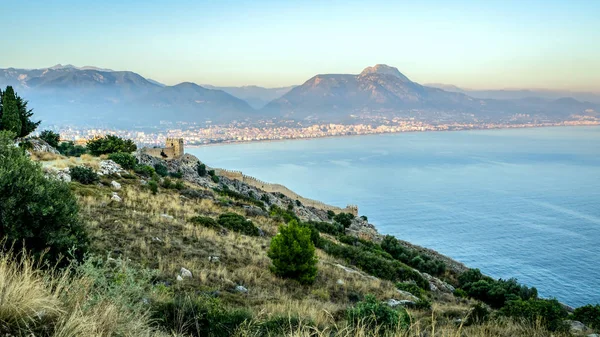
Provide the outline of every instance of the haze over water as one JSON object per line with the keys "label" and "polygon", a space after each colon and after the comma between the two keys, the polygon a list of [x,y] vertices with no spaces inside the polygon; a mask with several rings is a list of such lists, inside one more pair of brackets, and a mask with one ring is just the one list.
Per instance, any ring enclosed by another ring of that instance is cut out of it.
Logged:
{"label": "haze over water", "polygon": [[516,277],[520,282],[537,287],[541,296],[552,297],[573,306],[600,302],[600,127],[560,127],[554,128],[412,133],[212,146],[186,149],[210,166],[238,170],[265,181],[283,184],[301,195],[335,205],[358,204],[360,215],[365,214],[379,231],[440,252],[494,277],[508,278]]}

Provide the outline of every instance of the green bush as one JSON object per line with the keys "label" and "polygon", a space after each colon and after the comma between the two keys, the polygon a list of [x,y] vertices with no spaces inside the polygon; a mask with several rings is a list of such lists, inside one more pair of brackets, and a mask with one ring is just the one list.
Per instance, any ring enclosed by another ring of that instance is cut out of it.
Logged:
{"label": "green bush", "polygon": [[115,152],[117,153],[113,153],[109,154],[108,158],[118,164],[124,169],[129,170],[133,170],[138,164],[138,160],[134,156],[129,153],[119,152]]}
{"label": "green bush", "polygon": [[364,221],[368,221],[368,217],[364,215],[360,216],[360,218]]}
{"label": "green bush", "polygon": [[569,330],[563,320],[569,315],[566,311],[556,299],[546,300],[548,299],[529,299],[527,300],[518,299],[508,301],[504,307],[500,310],[500,314],[509,317],[521,319],[525,319],[534,325],[541,320],[542,324],[550,330],[553,331],[564,331]]}
{"label": "green bush", "polygon": [[355,327],[361,326],[371,331],[377,331],[379,336],[387,333],[394,332],[398,329],[406,329],[409,325],[410,320],[408,315],[403,308],[396,310],[391,308],[385,304],[380,302],[372,295],[367,295],[363,301],[358,303],[353,307],[347,310],[347,320],[349,325]]}
{"label": "green bush", "polygon": [[128,139],[123,139],[117,136],[111,135],[107,135],[104,137],[96,138],[91,140],[87,143],[87,147],[91,154],[97,156],[104,154],[116,153],[119,152],[130,153],[136,151],[137,147],[132,140]]}
{"label": "green bush", "polygon": [[169,178],[164,178],[162,182],[162,187],[168,189],[174,188],[174,184],[172,182]]}
{"label": "green bush", "polygon": [[136,173],[144,176],[149,178],[153,177],[156,173],[155,169],[151,166],[147,165],[137,165],[136,167],[135,165],[134,172]]}
{"label": "green bush", "polygon": [[315,227],[319,232],[328,234],[336,236],[345,233],[344,228],[341,224],[315,221],[310,221],[307,223],[309,223],[315,226]]}
{"label": "green bush", "polygon": [[190,222],[191,222],[198,225],[210,228],[217,228],[220,226],[219,225],[216,220],[213,219],[209,217],[201,216],[197,216],[192,218],[191,217]]}
{"label": "green bush", "polygon": [[80,183],[85,184],[92,184],[98,182],[99,178],[98,174],[94,172],[91,168],[84,166],[76,166],[70,168],[70,173],[71,179]]}
{"label": "green bush", "polygon": [[328,210],[327,213],[327,215],[329,219],[333,219],[335,216],[335,212],[331,210]]}
{"label": "green bush", "polygon": [[345,259],[348,263],[361,269],[370,275],[395,282],[400,281],[414,281],[420,288],[429,288],[429,283],[420,274],[404,264],[392,258],[378,250],[373,250],[364,245],[358,246],[340,245],[321,237],[318,247],[324,250],[326,253],[335,257]]}
{"label": "green bush", "polygon": [[221,195],[230,197],[234,199],[240,200],[259,207],[264,210],[266,208],[263,202],[261,201],[232,190],[228,189],[226,185],[221,189],[214,189],[215,191]]}
{"label": "green bush", "polygon": [[284,221],[282,222],[288,223],[292,221],[295,221],[300,222],[300,219],[296,216],[294,212],[289,210],[285,210],[275,205],[273,205],[270,209],[270,213],[269,211],[270,216],[275,218],[279,221]]}
{"label": "green bush", "polygon": [[224,307],[218,299],[206,297],[184,296],[176,296],[176,298],[154,303],[151,311],[153,319],[166,331],[176,331],[185,336],[191,336],[228,337],[234,335],[235,331],[244,323],[252,320],[252,316],[250,312],[242,309],[228,309]]}
{"label": "green bush", "polygon": [[397,289],[408,292],[415,296],[419,298],[424,298],[427,292],[415,284],[411,283],[397,283],[396,285]]}
{"label": "green bush", "polygon": [[73,142],[69,141],[70,142],[63,142],[58,145],[57,149],[61,155],[72,157],[79,157],[83,154],[87,153],[87,148],[82,146],[76,145],[75,146]]}
{"label": "green bush", "polygon": [[393,236],[387,235],[381,243],[381,247],[394,258],[418,270],[429,274],[438,276],[444,274],[446,267],[445,263],[434,259],[426,255],[420,255],[418,251],[405,247]]}
{"label": "green bush", "polygon": [[46,178],[40,165],[31,161],[22,149],[13,146],[14,135],[6,132],[0,132],[0,188],[0,232],[2,237],[6,239],[9,245],[13,244],[16,251],[25,248],[38,257],[45,249],[49,248],[45,258],[56,261],[61,255],[66,256],[71,255],[80,259],[88,247],[88,238],[83,225],[79,222],[77,201],[67,184],[56,180]]}
{"label": "green bush", "polygon": [[204,164],[199,162],[197,166],[197,171],[198,175],[202,177],[207,175],[206,165]]}
{"label": "green bush", "polygon": [[350,213],[340,213],[336,215],[333,218],[334,221],[340,224],[345,228],[351,227],[350,226],[353,219],[354,219],[354,215]]}
{"label": "green bush", "polygon": [[183,172],[182,174],[181,170],[179,170],[176,172],[169,173],[169,177],[170,176],[174,178],[180,179],[183,178]]}
{"label": "green bush", "polygon": [[218,216],[217,220],[218,224],[225,228],[247,235],[254,236],[259,236],[260,232],[258,228],[250,221],[245,219],[245,217],[235,213],[225,213]]}
{"label": "green bush", "polygon": [[291,221],[288,225],[281,225],[279,232],[271,241],[270,247],[268,254],[272,261],[273,265],[271,269],[276,276],[294,279],[304,284],[312,284],[317,276],[317,259],[315,256],[315,248],[311,238],[311,233],[309,229],[300,225],[295,221]]}
{"label": "green bush", "polygon": [[169,175],[168,169],[166,166],[159,163],[158,163],[154,165],[154,169],[157,174],[162,177],[167,177],[165,176]]}
{"label": "green bush", "polygon": [[45,130],[43,131],[42,131],[39,137],[41,139],[47,143],[51,146],[55,148],[57,148],[59,144],[60,139],[60,135],[59,134],[49,130]]}
{"label": "green bush", "polygon": [[310,234],[311,242],[313,242],[313,245],[317,246],[320,240],[320,234],[313,223],[309,222],[301,222],[300,225],[310,230]]}
{"label": "green bush", "polygon": [[211,179],[214,183],[219,183],[220,180],[218,176],[214,175],[213,176],[212,174]]}
{"label": "green bush", "polygon": [[174,184],[174,188],[179,191],[180,191],[184,189],[185,189],[185,185],[184,185],[183,181],[179,180]]}
{"label": "green bush", "polygon": [[157,181],[153,180],[149,180],[151,181],[148,181],[147,185],[153,195],[156,195],[158,191],[158,185]]}
{"label": "green bush", "polygon": [[491,312],[486,305],[482,304],[481,302],[477,302],[472,306],[469,314],[464,324],[466,326],[485,323],[491,316]]}
{"label": "green bush", "polygon": [[594,329],[600,329],[600,304],[593,305],[589,304],[582,307],[576,308],[573,314],[574,319],[581,322]]}
{"label": "green bush", "polygon": [[261,196],[260,200],[264,202],[265,204],[269,205],[271,203],[269,195],[266,193],[265,193]]}
{"label": "green bush", "polygon": [[488,304],[494,308],[502,308],[508,300],[523,299],[521,300],[537,299],[537,289],[518,284],[516,279],[502,280],[503,279],[495,280],[489,277],[482,275],[478,269],[471,269],[458,276],[459,285],[469,296],[482,301]]}

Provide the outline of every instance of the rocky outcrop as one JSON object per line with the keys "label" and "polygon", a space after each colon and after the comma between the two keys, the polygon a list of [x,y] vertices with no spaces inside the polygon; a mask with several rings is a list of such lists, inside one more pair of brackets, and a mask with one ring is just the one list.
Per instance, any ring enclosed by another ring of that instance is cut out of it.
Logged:
{"label": "rocky outcrop", "polygon": [[99,168],[97,174],[101,176],[104,175],[116,175],[120,176],[122,173],[126,173],[126,171],[122,169],[120,165],[111,160],[104,160],[99,162]]}
{"label": "rocky outcrop", "polygon": [[53,167],[44,167],[44,170],[46,177],[59,180],[65,182],[71,182],[70,170],[67,168],[60,169]]}
{"label": "rocky outcrop", "polygon": [[31,151],[36,152],[46,152],[55,154],[60,155],[60,153],[53,147],[43,140],[39,138],[33,137],[29,138],[25,138],[17,141],[17,143],[28,143]]}

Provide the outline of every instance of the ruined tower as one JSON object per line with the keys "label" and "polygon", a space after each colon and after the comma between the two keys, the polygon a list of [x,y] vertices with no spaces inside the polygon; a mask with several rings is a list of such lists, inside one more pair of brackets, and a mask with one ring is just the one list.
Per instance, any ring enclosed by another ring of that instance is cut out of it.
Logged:
{"label": "ruined tower", "polygon": [[183,139],[181,138],[167,138],[166,140],[166,144],[165,148],[172,148],[173,154],[172,152],[172,157],[174,158],[178,158],[184,155],[184,146]]}

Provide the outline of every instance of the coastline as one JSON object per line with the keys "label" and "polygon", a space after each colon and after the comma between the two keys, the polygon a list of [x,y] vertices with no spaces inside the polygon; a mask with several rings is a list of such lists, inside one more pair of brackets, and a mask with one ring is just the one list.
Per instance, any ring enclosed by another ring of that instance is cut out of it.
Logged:
{"label": "coastline", "polygon": [[360,137],[367,136],[391,135],[407,133],[447,132],[483,131],[493,131],[519,129],[549,128],[566,127],[589,127],[600,126],[600,121],[583,124],[570,124],[558,123],[546,125],[527,125],[511,127],[478,128],[478,127],[449,130],[411,130],[392,132],[379,132],[359,134],[332,135],[303,137],[292,137],[281,139],[240,140],[235,140],[219,142],[213,142],[201,144],[186,144],[186,148],[198,148],[210,146],[222,146],[239,144],[262,143],[309,140],[333,138]]}

